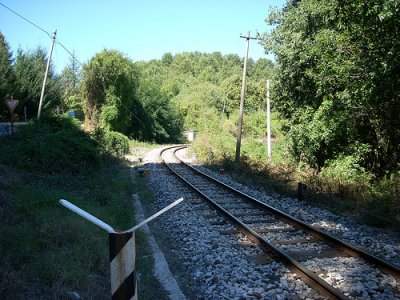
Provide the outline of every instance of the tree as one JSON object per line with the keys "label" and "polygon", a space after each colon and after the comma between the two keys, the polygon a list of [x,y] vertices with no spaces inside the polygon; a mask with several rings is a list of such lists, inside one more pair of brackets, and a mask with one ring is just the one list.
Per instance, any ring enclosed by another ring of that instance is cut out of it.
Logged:
{"label": "tree", "polygon": [[168,96],[164,94],[160,86],[157,81],[150,78],[141,78],[140,81],[139,100],[143,109],[139,115],[141,119],[145,124],[144,130],[140,132],[142,138],[160,143],[168,143],[181,142],[182,140],[183,117],[176,107],[170,100]]}
{"label": "tree", "polygon": [[[209,53],[191,52],[172,55],[168,53],[163,56],[161,60],[154,60],[147,62],[135,62],[140,74],[138,97],[141,104],[140,117],[145,125],[146,130],[138,132],[140,138],[155,140],[169,141],[181,135],[176,134],[183,128],[202,131],[209,130],[211,126],[220,130],[222,111],[228,114],[238,109],[240,96],[242,68],[243,60],[237,55],[232,54],[224,56],[219,52]],[[260,108],[265,109],[265,77],[262,82],[258,78],[271,71],[267,61],[261,60],[253,63],[254,75],[249,76],[248,85],[249,87],[245,107],[247,112],[252,112]]]}
{"label": "tree", "polygon": [[400,112],[400,80],[397,74],[400,68],[400,44],[398,40],[400,11],[398,1],[384,1],[374,0],[367,2],[359,0],[352,1],[332,0],[303,0],[289,2],[283,10],[272,12],[269,17],[269,23],[276,26],[272,32],[264,35],[264,44],[266,49],[275,53],[278,64],[274,91],[276,107],[289,122],[286,131],[293,156],[299,160],[303,160],[317,168],[323,167],[327,160],[346,155],[356,155],[364,166],[378,173],[387,168],[396,168],[400,157],[400,129],[398,116]]}
{"label": "tree", "polygon": [[[261,81],[257,82],[249,78],[246,82],[246,90],[244,106],[245,112],[249,113],[264,109],[265,109],[266,85],[265,81]],[[238,109],[239,109],[242,84],[242,76],[237,75],[233,75],[225,80],[222,84],[223,94],[224,94],[223,98],[226,104],[225,112],[229,114]]]}
{"label": "tree", "polygon": [[12,53],[10,52],[10,48],[1,32],[0,33],[0,118],[1,120],[3,115],[8,120],[8,110],[3,100],[7,99],[13,94],[15,78],[14,73],[12,67]]}
{"label": "tree", "polygon": [[271,79],[273,75],[274,65],[272,61],[268,59],[263,58],[259,58],[255,63],[253,67],[248,69],[249,77],[252,79],[256,81],[264,81],[264,83],[267,79]]}
{"label": "tree", "polygon": [[83,90],[85,102],[85,118],[86,124],[89,128],[94,129],[98,127],[102,127],[108,130],[117,131],[126,135],[131,124],[133,112],[131,110],[135,101],[135,97],[137,86],[137,71],[132,61],[119,52],[114,50],[103,50],[92,58],[89,63],[83,66]]}
{"label": "tree", "polygon": [[[19,99],[20,102],[17,108],[17,113],[22,114],[24,107],[26,107],[28,118],[37,116],[38,109],[43,80],[47,62],[47,51],[40,47],[32,52],[28,51],[24,53],[20,48],[18,51],[16,61],[14,67],[13,65],[16,78],[15,87],[14,98]],[[58,79],[55,73],[53,65],[51,63],[50,65],[43,102],[43,113],[49,113],[56,110],[56,106],[60,104],[60,87],[58,83]]]}
{"label": "tree", "polygon": [[238,109],[240,101],[241,89],[242,79],[240,75],[233,75],[223,81],[221,85],[223,90],[225,107],[225,112],[229,117],[229,114]]}
{"label": "tree", "polygon": [[61,95],[61,108],[63,112],[69,109],[72,109],[81,111],[82,107],[81,100],[79,94],[79,84],[81,80],[82,75],[80,66],[77,60],[72,57],[68,65],[63,69],[59,79],[62,94]]}

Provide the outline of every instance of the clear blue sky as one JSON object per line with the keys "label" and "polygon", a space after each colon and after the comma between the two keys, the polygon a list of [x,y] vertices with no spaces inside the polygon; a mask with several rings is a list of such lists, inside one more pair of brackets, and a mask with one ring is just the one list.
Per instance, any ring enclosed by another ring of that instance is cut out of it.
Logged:
{"label": "clear blue sky", "polygon": [[[68,1],[32,0],[0,0],[0,2],[52,34],[57,28],[57,39],[67,48],[75,53],[80,62],[85,63],[98,52],[105,48],[119,50],[135,61],[161,58],[163,54],[169,52],[173,54],[192,51],[211,52],[218,51],[223,54],[234,53],[244,57],[245,40],[240,38],[240,34],[246,35],[249,30],[253,35],[257,31],[261,33],[270,29],[264,21],[271,6],[282,7],[287,0],[166,0],[97,0],[72,0]],[[50,50],[51,39],[46,34],[0,5],[0,29],[15,55],[18,48],[25,50],[33,50],[40,46]],[[60,46],[56,45],[53,55],[53,63],[59,73],[68,62],[70,55]],[[255,59],[262,57],[273,58],[265,54],[261,45],[254,41],[250,45],[249,56]]]}

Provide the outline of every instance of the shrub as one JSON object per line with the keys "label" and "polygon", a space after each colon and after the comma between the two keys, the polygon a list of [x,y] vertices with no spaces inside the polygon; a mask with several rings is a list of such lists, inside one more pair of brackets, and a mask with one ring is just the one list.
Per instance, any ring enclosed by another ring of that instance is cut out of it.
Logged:
{"label": "shrub", "polygon": [[368,173],[359,163],[359,158],[355,155],[347,155],[349,156],[340,155],[337,159],[328,161],[326,167],[324,167],[318,176],[321,181],[324,188],[331,192],[339,195],[356,199],[360,199],[365,196],[369,189],[369,183],[373,178],[372,174]]}
{"label": "shrub", "polygon": [[229,160],[233,160],[235,154],[234,141],[231,136],[224,134],[221,132],[218,134],[209,132],[207,133],[200,133],[196,138],[193,144],[193,150],[196,154],[198,160],[203,163],[210,164],[220,163]]}
{"label": "shrub", "polygon": [[242,154],[242,156],[246,155],[250,160],[250,161],[255,163],[260,162],[265,162],[267,159],[267,145],[263,143],[256,140],[251,139],[244,143],[242,149],[243,149]]}
{"label": "shrub", "polygon": [[2,154],[0,157],[0,162],[12,166],[33,172],[45,172],[49,173],[66,172],[70,172],[75,173],[98,166],[99,160],[99,148],[97,143],[88,134],[81,130],[78,121],[72,119],[68,117],[43,117],[39,120],[36,120],[29,124],[24,126],[20,126],[15,134],[11,136],[3,137],[0,144],[0,150]]}
{"label": "shrub", "polygon": [[97,129],[94,134],[96,140],[101,144],[102,150],[104,154],[110,154],[117,157],[121,157],[129,152],[129,138],[122,134],[118,132],[110,131],[105,131],[102,129]]}

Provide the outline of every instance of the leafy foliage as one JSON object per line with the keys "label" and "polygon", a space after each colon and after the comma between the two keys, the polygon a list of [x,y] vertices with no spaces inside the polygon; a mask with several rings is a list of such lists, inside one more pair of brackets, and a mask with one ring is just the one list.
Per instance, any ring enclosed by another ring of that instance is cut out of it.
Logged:
{"label": "leafy foliage", "polygon": [[[24,51],[19,49],[15,59],[13,59],[8,45],[5,40],[4,36],[0,32],[0,99],[3,100],[12,97],[20,101],[14,112],[16,121],[23,121],[24,111],[26,111],[28,119],[36,117],[38,109],[43,80],[44,75],[47,63],[47,51],[40,47],[32,51]],[[60,104],[61,88],[53,65],[50,64],[43,102],[42,113],[49,114],[56,111],[56,106]],[[0,101],[0,120],[9,121],[8,110],[3,101]]]}
{"label": "leafy foliage", "polygon": [[101,146],[102,152],[107,154],[111,154],[117,157],[123,157],[124,155],[129,153],[129,138],[122,134],[118,132],[108,131],[104,131],[99,128],[94,132],[94,137],[98,142]]}
{"label": "leafy foliage", "polygon": [[127,135],[131,119],[129,109],[135,100],[135,92],[137,84],[137,72],[132,62],[118,51],[110,50],[104,50],[94,56],[83,68],[83,88],[86,101],[85,111],[86,123],[89,127],[96,128],[100,126],[112,131],[118,131]]}
{"label": "leafy foliage", "polygon": [[169,91],[166,87],[163,92],[161,84],[156,78],[153,78],[142,75],[140,78],[139,99],[142,109],[139,115],[140,119],[136,119],[132,126],[142,128],[139,132],[140,136],[135,136],[150,141],[155,141],[159,143],[177,142],[182,140],[182,117],[176,106],[170,101],[171,93],[174,94],[173,90]]}
{"label": "leafy foliage", "polygon": [[277,26],[272,32],[263,36],[266,49],[275,53],[279,66],[276,75],[276,84],[274,90],[276,101],[276,107],[289,121],[286,131],[290,141],[291,153],[296,159],[305,161],[310,165],[317,168],[323,167],[327,161],[343,155],[352,155],[351,149],[358,145],[367,145],[369,151],[365,152],[361,164],[368,169],[378,173],[387,168],[397,168],[400,155],[400,127],[398,116],[400,112],[400,89],[398,73],[400,66],[400,44],[398,40],[399,27],[395,25],[400,16],[400,9],[398,1],[378,1],[366,2],[359,0],[349,2],[338,0],[330,1],[302,0],[288,3],[282,11],[273,11],[269,16],[269,23]]}
{"label": "leafy foliage", "polygon": [[82,78],[82,74],[81,69],[77,62],[74,58],[71,58],[70,63],[63,69],[59,78],[60,87],[62,92],[61,97],[61,111],[73,110],[78,112],[79,117],[83,119],[82,101],[81,96],[79,93],[79,84]]}
{"label": "leafy foliage", "polygon": [[72,119],[67,118],[44,117],[27,125],[19,127],[18,132],[12,136],[5,137],[1,138],[0,151],[5,154],[0,157],[0,162],[21,169],[33,172],[62,173],[77,173],[83,170],[89,170],[95,168],[99,163],[99,145],[86,133],[82,131],[77,123],[74,123]]}
{"label": "leafy foliage", "polygon": [[[237,54],[223,55],[218,52],[208,54],[195,52],[193,53],[183,53],[174,55],[166,54],[160,61],[154,60],[146,63],[142,62],[136,63],[141,72],[141,78],[145,79],[144,84],[151,83],[153,91],[158,89],[154,86],[159,85],[158,97],[168,98],[181,113],[184,121],[183,128],[197,130],[206,130],[207,124],[215,124],[214,120],[218,119],[223,113],[229,117],[239,107],[240,93],[242,81],[242,61]],[[273,65],[271,61],[260,58],[257,62],[249,61],[247,86],[246,103],[245,107],[247,112],[253,112],[264,108],[265,98],[265,79],[272,74]],[[141,99],[146,99],[147,95],[143,95]]]}
{"label": "leafy foliage", "polygon": [[235,139],[231,136],[223,132],[219,134],[216,132],[204,132],[199,135],[196,139],[193,145],[192,149],[196,154],[197,160],[204,164],[224,164],[228,163],[234,159],[234,155]]}
{"label": "leafy foliage", "polygon": [[[24,107],[27,107],[27,112],[28,118],[35,117],[37,114],[44,75],[47,63],[47,54],[45,49],[38,48],[32,52],[24,52],[20,49],[18,52],[15,63],[14,68],[16,79],[16,87],[14,90],[14,98],[21,100],[16,111],[19,115],[22,115]],[[50,64],[43,103],[42,113],[49,114],[55,111],[56,106],[60,104],[60,88],[58,84],[57,77],[54,70],[54,66]]]}
{"label": "leafy foliage", "polygon": [[8,119],[8,110],[3,100],[4,100],[11,96],[13,92],[15,78],[14,71],[12,67],[12,55],[9,46],[5,40],[5,38],[0,31],[0,119]]}

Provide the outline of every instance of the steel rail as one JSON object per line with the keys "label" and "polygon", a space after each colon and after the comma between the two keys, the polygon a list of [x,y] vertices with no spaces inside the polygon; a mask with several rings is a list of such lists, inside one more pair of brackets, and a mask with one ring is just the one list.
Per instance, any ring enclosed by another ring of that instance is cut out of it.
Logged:
{"label": "steel rail", "polygon": [[[400,278],[400,268],[384,260],[357,247],[339,239],[294,217],[271,206],[264,203],[259,200],[236,189],[216,179],[185,163],[177,157],[178,160],[197,173],[216,183],[222,187],[241,196],[263,208],[266,209],[279,216],[287,222],[296,227],[299,227],[308,233],[333,246],[347,254],[353,257],[361,258],[377,267],[383,272],[391,275],[397,278]],[[186,147],[186,146],[175,149],[175,152]]]}
{"label": "steel rail", "polygon": [[[348,299],[341,291],[330,285],[310,270],[301,265],[296,259],[281,251],[259,234],[248,226],[235,217],[218,204],[217,204],[178,173],[162,159],[162,153],[176,147],[169,147],[164,149],[160,153],[160,158],[172,173],[188,185],[192,189],[202,197],[210,204],[223,214],[254,242],[258,245],[271,256],[277,258],[281,261],[293,272],[300,276],[301,279],[312,288],[331,299]],[[186,147],[178,147],[174,152],[174,153],[179,150]],[[182,162],[178,157],[177,159]]]}

